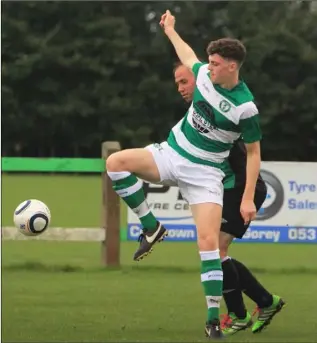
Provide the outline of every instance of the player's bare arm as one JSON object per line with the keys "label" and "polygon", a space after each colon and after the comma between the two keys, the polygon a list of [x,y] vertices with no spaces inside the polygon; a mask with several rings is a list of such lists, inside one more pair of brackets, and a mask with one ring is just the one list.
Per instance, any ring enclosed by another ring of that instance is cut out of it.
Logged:
{"label": "player's bare arm", "polygon": [[261,162],[260,143],[259,141],[251,143],[245,143],[247,154],[246,179],[246,183],[241,204],[241,214],[245,221],[245,223],[249,222],[255,219],[256,213],[256,208],[254,203],[254,199],[256,184],[259,175]]}
{"label": "player's bare arm", "polygon": [[161,27],[163,28],[165,33],[173,45],[178,56],[181,62],[186,66],[191,69],[195,63],[199,62],[199,61],[195,53],[189,45],[185,42],[182,39],[179,35],[175,30],[175,18],[168,9],[165,14],[162,15],[160,23]]}

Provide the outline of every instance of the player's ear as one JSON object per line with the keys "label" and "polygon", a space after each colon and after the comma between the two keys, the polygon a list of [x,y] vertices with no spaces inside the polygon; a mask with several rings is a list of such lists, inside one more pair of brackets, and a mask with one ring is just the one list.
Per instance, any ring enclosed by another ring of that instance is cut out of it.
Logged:
{"label": "player's ear", "polygon": [[232,60],[229,64],[229,69],[230,71],[234,71],[238,69],[238,65],[237,62],[233,61]]}

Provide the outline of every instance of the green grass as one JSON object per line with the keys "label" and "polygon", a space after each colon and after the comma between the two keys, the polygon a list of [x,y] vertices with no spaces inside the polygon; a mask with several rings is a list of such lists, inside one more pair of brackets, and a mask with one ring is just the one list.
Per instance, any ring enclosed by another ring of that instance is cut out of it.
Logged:
{"label": "green grass", "polygon": [[[162,243],[149,258],[139,263],[135,263],[131,260],[136,244],[130,243],[122,243],[122,267],[118,270],[108,270],[102,267],[100,256],[101,247],[99,243],[27,241],[4,241],[2,245],[2,341],[7,342],[184,342],[204,342],[203,327],[205,319],[205,303],[200,282],[199,269],[199,260],[195,244],[187,243]],[[288,306],[274,320],[269,328],[259,335],[254,335],[249,331],[231,337],[228,342],[316,342],[316,323],[317,255],[316,247],[312,245],[234,244],[231,254],[249,265],[259,278],[272,292],[282,295]],[[251,311],[255,305],[247,301],[248,307]]]}
{"label": "green grass", "polygon": [[[2,226],[13,226],[13,213],[18,204],[25,200],[33,198],[38,199],[46,203],[51,210],[52,218],[51,227],[100,227],[101,223],[102,196],[101,181],[101,176],[97,175],[86,175],[82,176],[69,174],[58,175],[46,174],[3,174],[2,175]],[[125,226],[126,211],[124,206],[122,206],[121,227]]]}

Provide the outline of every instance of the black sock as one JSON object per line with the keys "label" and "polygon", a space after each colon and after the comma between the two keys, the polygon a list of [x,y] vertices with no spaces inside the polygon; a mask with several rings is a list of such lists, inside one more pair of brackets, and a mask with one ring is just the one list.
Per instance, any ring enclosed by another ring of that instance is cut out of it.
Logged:
{"label": "black sock", "polygon": [[272,294],[269,293],[258,281],[253,275],[249,269],[242,263],[232,258],[232,263],[233,263],[239,275],[240,289],[251,299],[261,308],[271,306],[273,302]]}
{"label": "black sock", "polygon": [[237,270],[234,264],[230,258],[222,262],[223,276],[223,297],[227,307],[228,313],[232,312],[239,318],[246,318],[246,310],[243,299],[242,293],[239,286],[239,275]]}

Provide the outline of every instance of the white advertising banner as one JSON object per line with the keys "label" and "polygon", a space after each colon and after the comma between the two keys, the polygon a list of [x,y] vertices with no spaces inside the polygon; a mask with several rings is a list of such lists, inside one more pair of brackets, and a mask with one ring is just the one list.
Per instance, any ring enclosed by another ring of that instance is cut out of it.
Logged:
{"label": "white advertising banner", "polygon": [[[267,198],[258,213],[256,220],[252,222],[243,239],[235,241],[248,242],[266,242],[285,243],[289,242],[306,243],[317,243],[317,163],[285,162],[262,162],[261,169],[261,174],[268,188]],[[187,203],[183,200],[177,187],[172,187],[143,183],[148,203],[156,217],[165,225],[169,232],[168,240],[179,241],[196,241],[196,229]],[[129,209],[128,214],[128,240],[134,240],[139,236],[141,229],[140,222],[135,214]]]}

